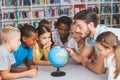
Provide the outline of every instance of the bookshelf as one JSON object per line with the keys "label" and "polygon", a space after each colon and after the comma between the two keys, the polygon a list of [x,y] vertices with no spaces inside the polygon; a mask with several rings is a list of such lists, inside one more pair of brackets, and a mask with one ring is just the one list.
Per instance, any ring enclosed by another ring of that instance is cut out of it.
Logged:
{"label": "bookshelf", "polygon": [[0,0],[0,29],[6,25],[11,25],[15,27],[16,27],[20,24],[25,24],[25,23],[33,25],[36,23],[37,23],[42,19],[46,19],[50,21],[51,23],[52,29],[54,29],[54,24],[59,17],[65,15],[69,16],[69,17],[73,18],[75,14],[81,10],[86,9],[90,9],[95,11],[98,15],[99,20],[98,21],[99,23],[108,25],[110,27],[120,27],[120,0]]}
{"label": "bookshelf", "polygon": [[[75,5],[79,6],[81,8],[78,10],[77,8],[77,11],[81,10],[85,8],[88,9],[95,11],[98,15],[98,23],[103,24],[105,24],[110,27],[119,27],[120,29],[120,0],[74,0],[74,7],[76,7]],[[76,10],[75,8],[73,9]],[[80,6],[81,5],[83,6]]]}

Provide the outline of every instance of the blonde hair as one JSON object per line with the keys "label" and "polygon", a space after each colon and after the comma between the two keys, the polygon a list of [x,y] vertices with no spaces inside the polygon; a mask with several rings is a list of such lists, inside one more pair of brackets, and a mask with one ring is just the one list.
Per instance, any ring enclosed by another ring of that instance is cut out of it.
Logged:
{"label": "blonde hair", "polygon": [[112,47],[114,49],[115,53],[115,58],[114,56],[115,62],[115,68],[114,75],[115,73],[114,78],[115,80],[118,76],[120,72],[120,42],[116,36],[114,36],[116,35],[111,32],[109,30],[108,32],[104,32],[98,36],[97,40],[95,41],[101,44],[104,48],[108,48]]}
{"label": "blonde hair", "polygon": [[20,36],[20,31],[17,29],[11,26],[6,26],[8,27],[4,27],[0,33],[0,39],[1,43],[6,43],[9,38],[13,38],[17,36],[18,36],[18,33]]}

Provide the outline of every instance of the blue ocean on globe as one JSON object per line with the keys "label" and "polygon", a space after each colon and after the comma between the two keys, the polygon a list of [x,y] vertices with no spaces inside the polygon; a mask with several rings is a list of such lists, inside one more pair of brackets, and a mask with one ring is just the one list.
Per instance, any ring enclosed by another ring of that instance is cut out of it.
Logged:
{"label": "blue ocean on globe", "polygon": [[60,46],[55,46],[57,47],[54,47],[50,50],[48,54],[48,58],[51,64],[56,67],[62,67],[63,66],[68,62],[69,58],[68,52],[67,52],[65,48]]}

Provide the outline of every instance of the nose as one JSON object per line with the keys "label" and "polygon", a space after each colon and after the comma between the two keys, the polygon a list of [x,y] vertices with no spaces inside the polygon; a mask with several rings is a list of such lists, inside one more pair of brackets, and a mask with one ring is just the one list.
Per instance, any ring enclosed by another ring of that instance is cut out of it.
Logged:
{"label": "nose", "polygon": [[76,32],[80,33],[80,29],[79,26],[77,26],[76,31]]}

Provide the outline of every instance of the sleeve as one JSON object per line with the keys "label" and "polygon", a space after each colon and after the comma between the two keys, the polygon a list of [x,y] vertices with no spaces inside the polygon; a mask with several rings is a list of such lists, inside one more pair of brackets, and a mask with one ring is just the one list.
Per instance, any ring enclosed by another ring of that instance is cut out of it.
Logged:
{"label": "sleeve", "polygon": [[6,56],[0,56],[0,70],[7,70],[10,65],[9,62],[9,58]]}
{"label": "sleeve", "polygon": [[29,61],[33,59],[33,56],[32,51],[33,53],[33,48],[30,48],[28,51],[27,61],[28,59]]}
{"label": "sleeve", "polygon": [[91,40],[88,36],[85,40],[85,45],[88,46],[95,46],[95,44],[92,40],[92,38]]}
{"label": "sleeve", "polygon": [[68,43],[67,47],[71,48],[75,48],[74,45],[75,45],[73,40],[72,39],[71,37],[68,42]]}
{"label": "sleeve", "polygon": [[104,67],[107,68],[107,61],[104,57]]}

